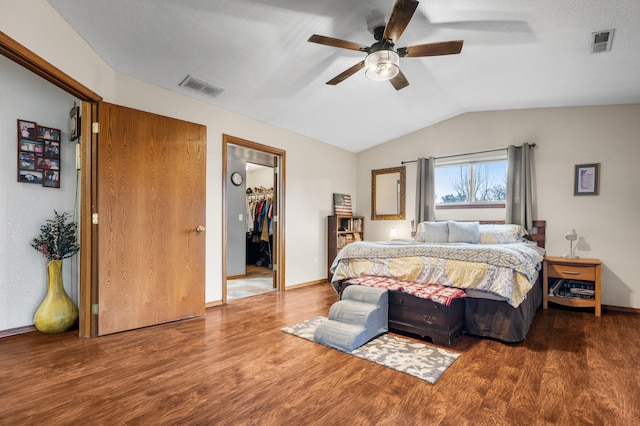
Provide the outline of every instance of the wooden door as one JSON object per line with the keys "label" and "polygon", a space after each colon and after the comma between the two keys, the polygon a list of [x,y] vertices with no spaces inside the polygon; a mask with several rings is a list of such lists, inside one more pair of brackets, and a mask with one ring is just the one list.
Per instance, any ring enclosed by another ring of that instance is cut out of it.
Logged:
{"label": "wooden door", "polygon": [[191,123],[101,102],[98,113],[100,126],[98,138],[97,202],[98,220],[97,231],[98,307],[97,334],[102,335],[205,314],[205,232],[196,228],[205,226],[205,207],[206,127]]}

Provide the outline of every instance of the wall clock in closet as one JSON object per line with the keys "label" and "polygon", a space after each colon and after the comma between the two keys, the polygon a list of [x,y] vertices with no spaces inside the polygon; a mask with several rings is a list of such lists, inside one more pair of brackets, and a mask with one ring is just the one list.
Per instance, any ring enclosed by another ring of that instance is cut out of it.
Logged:
{"label": "wall clock in closet", "polygon": [[231,176],[231,181],[234,185],[239,186],[243,183],[243,176],[238,172],[233,172]]}

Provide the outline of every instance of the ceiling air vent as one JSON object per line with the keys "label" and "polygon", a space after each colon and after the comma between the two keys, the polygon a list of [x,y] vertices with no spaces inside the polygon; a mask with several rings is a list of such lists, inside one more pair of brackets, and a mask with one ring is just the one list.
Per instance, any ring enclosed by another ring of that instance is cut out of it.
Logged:
{"label": "ceiling air vent", "polygon": [[606,30],[592,33],[592,38],[591,36],[592,43],[591,53],[598,53],[610,51],[614,33],[615,29],[609,29],[611,30]]}
{"label": "ceiling air vent", "polygon": [[200,92],[208,96],[216,97],[223,93],[224,89],[206,82],[197,78],[188,75],[179,85],[180,86],[189,88]]}

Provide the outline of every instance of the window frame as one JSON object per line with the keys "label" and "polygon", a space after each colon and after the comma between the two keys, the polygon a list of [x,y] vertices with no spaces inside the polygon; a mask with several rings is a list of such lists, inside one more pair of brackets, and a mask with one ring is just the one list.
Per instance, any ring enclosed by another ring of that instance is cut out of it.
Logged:
{"label": "window frame", "polygon": [[[440,167],[465,166],[469,166],[469,176],[470,198],[473,197],[474,192],[475,174],[475,166],[478,165],[493,163],[505,163],[506,168],[505,175],[505,181],[508,174],[507,152],[505,150],[497,153],[493,153],[489,155],[485,154],[481,155],[477,154],[462,155],[453,157],[449,157],[441,159],[436,159],[435,167],[436,171]],[[506,199],[503,201],[471,201],[447,203],[440,203],[436,202],[435,209],[466,209],[489,208],[506,208]]]}

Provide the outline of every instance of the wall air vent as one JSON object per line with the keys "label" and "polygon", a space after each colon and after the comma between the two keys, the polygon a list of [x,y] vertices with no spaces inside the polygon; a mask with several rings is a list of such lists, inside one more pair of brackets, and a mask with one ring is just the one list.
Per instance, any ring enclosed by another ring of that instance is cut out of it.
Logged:
{"label": "wall air vent", "polygon": [[208,96],[213,97],[217,97],[224,92],[224,89],[206,82],[197,78],[188,75],[178,86],[189,88],[200,92]]}
{"label": "wall air vent", "polygon": [[598,53],[610,51],[614,33],[615,29],[609,29],[611,30],[606,30],[592,33],[591,40],[592,44],[591,49],[591,53]]}

